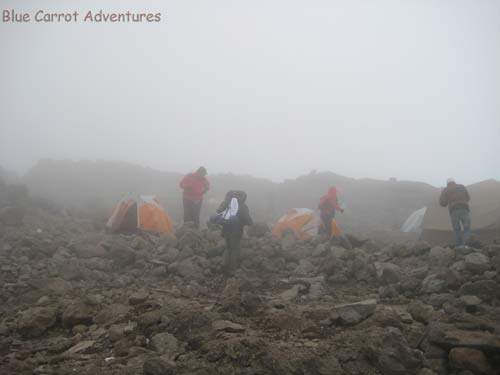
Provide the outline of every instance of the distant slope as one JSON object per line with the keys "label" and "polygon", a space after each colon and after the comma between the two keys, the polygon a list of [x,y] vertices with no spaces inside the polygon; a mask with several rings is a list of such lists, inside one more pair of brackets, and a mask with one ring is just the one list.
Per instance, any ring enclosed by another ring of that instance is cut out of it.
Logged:
{"label": "distant slope", "polygon": [[[307,207],[316,209],[319,197],[332,185],[341,187],[347,211],[339,217],[339,223],[347,230],[357,232],[368,232],[378,230],[391,230],[400,226],[410,213],[436,198],[439,190],[425,183],[411,182],[384,181],[365,179],[353,179],[329,172],[314,173],[279,183],[243,175],[226,174],[209,176],[212,187],[206,198],[203,213],[203,219],[207,218],[214,210],[228,189],[244,189],[248,194],[248,203],[253,215],[256,219],[271,222],[292,207]],[[178,184],[183,175],[176,173],[163,172],[127,163],[110,161],[83,162],[43,160],[29,170],[23,179],[32,193],[52,200],[63,205],[83,207],[89,210],[101,207],[110,210],[120,197],[128,192],[158,195],[173,218],[179,222],[182,218],[182,208],[181,195]]]}

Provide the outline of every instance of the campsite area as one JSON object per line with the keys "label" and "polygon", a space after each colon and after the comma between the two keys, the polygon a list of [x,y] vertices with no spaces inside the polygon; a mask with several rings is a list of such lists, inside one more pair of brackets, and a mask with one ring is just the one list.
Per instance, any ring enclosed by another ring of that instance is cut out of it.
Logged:
{"label": "campsite area", "polygon": [[[385,235],[392,233],[396,241],[382,241],[346,231],[351,247],[335,241],[324,242],[319,236],[301,240],[289,234],[277,239],[271,232],[271,226],[262,221],[249,228],[242,244],[240,268],[233,277],[226,277],[222,269],[225,246],[218,228],[210,227],[199,230],[172,221],[172,233],[159,235],[143,231],[106,234],[103,218],[31,194],[26,187],[3,183],[0,187],[1,218],[0,247],[1,282],[0,299],[0,373],[13,374],[246,374],[496,374],[500,365],[500,243],[483,236],[469,247],[451,249],[446,242],[438,245],[417,238],[415,233],[406,233],[385,227]],[[398,222],[401,226],[414,209],[409,206]],[[58,189],[68,188],[72,181],[69,177]],[[498,183],[488,182],[477,187],[490,188]],[[137,205],[154,202],[145,197]],[[421,235],[428,228],[424,216]],[[257,217],[267,212],[253,211]]]}

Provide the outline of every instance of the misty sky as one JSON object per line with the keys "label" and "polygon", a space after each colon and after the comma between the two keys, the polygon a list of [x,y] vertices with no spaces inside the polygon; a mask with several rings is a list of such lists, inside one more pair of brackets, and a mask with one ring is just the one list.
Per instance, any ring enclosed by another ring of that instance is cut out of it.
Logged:
{"label": "misty sky", "polygon": [[34,1],[2,0],[0,7],[26,11],[38,9],[75,10],[124,10],[162,12],[163,21],[158,24],[0,24],[0,166],[23,173],[40,158],[123,160],[163,170],[186,172],[203,163],[211,173],[226,172],[243,173],[278,180],[295,177],[313,170],[330,170],[347,176],[420,180],[441,186],[449,175],[464,183],[500,177],[500,1],[490,0],[297,1],[283,0],[222,1],[192,0],[164,1]]}

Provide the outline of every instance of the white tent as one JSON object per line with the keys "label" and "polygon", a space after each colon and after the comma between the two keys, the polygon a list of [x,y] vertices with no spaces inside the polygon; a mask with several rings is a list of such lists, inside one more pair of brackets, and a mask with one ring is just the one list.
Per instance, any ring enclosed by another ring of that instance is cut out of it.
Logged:
{"label": "white tent", "polygon": [[427,206],[417,210],[410,215],[404,223],[401,228],[402,231],[406,233],[417,233],[421,231],[422,229],[422,224],[425,214],[427,210]]}

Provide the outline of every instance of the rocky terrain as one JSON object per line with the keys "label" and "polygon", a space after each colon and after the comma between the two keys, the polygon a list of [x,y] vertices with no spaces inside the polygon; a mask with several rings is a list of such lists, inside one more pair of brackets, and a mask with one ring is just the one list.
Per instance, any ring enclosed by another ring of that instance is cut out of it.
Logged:
{"label": "rocky terrain", "polygon": [[233,277],[225,277],[222,271],[224,244],[217,227],[198,231],[188,227],[179,228],[174,236],[145,234],[107,234],[96,224],[57,212],[41,204],[24,205],[11,194],[0,195],[0,374],[7,374],[296,374],[318,375],[337,374],[500,374],[500,244],[457,248],[432,247],[422,242],[384,246],[371,240],[351,237],[352,249],[317,238],[305,242],[288,237],[282,240],[273,239],[263,226],[252,227],[242,244],[242,267]]}

